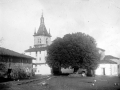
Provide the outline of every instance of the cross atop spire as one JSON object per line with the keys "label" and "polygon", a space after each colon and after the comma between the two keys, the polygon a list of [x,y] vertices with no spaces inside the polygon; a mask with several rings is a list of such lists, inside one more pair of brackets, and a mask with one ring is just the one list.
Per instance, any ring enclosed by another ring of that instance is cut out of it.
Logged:
{"label": "cross atop spire", "polygon": [[41,20],[41,24],[44,24],[44,21],[43,12],[42,10]]}
{"label": "cross atop spire", "polygon": [[43,16],[43,9],[42,11],[42,18]]}

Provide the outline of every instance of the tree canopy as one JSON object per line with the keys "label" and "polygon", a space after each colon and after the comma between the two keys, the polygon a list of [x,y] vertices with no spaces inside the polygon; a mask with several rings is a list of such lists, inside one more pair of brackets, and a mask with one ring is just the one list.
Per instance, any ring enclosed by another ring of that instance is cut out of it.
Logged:
{"label": "tree canopy", "polygon": [[98,63],[100,59],[100,55],[99,55],[96,42],[94,38],[90,36],[80,32],[76,33],[70,34],[66,34],[63,38],[56,38],[53,42],[48,48],[48,51],[47,62],[50,67],[54,67],[59,68],[63,67],[65,68],[70,66],[73,67],[83,68],[88,69],[88,68],[91,69],[96,69],[98,65]]}

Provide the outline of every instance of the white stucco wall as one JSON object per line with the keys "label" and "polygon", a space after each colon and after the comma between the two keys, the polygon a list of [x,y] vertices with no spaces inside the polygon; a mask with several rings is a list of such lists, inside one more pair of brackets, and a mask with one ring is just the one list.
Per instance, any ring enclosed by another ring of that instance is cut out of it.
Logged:
{"label": "white stucco wall", "polygon": [[36,58],[36,52],[25,52],[25,55],[28,55],[33,57]]}
{"label": "white stucco wall", "polygon": [[45,62],[45,58],[47,55],[47,51],[46,50],[44,51],[40,51],[42,52],[38,51],[36,56],[36,52],[26,52],[26,56],[27,55],[31,56],[37,59],[32,61],[34,62],[32,63],[45,63],[46,61]]}
{"label": "white stucco wall", "polygon": [[35,74],[48,75],[52,74],[51,73],[51,68],[46,64],[40,64],[42,65],[37,65],[36,69],[37,67]]}
{"label": "white stucco wall", "polygon": [[[34,45],[37,45],[42,44],[47,45],[45,44],[50,45],[51,43],[51,38],[46,36],[35,36],[34,39]],[[48,42],[47,44],[46,42],[46,38]],[[41,38],[41,43],[39,42],[40,40]],[[39,41],[38,42],[38,40],[39,40]]]}
{"label": "white stucco wall", "polygon": [[103,75],[103,68],[105,68],[105,75],[113,75],[117,76],[118,75],[118,71],[117,64],[100,64],[98,68],[97,68],[95,72],[97,76],[98,75]]}
{"label": "white stucco wall", "polygon": [[[47,56],[47,50],[44,51],[41,51],[41,52],[39,51],[39,52],[38,51],[36,56],[36,52],[32,52],[30,53],[30,52],[26,52],[26,55],[32,56],[36,58],[37,59],[32,61],[33,63],[40,63],[38,65],[33,65],[33,68],[35,68],[36,70],[35,74],[42,74],[43,75],[51,74],[51,68],[46,64],[46,59],[45,58]],[[41,64],[40,64],[41,63]]]}
{"label": "white stucco wall", "polygon": [[73,73],[74,69],[68,68],[61,68],[61,72],[64,73]]}
{"label": "white stucco wall", "polygon": [[117,62],[117,66],[118,65],[117,67],[118,69],[118,73],[120,77],[120,59],[111,59],[112,61]]}

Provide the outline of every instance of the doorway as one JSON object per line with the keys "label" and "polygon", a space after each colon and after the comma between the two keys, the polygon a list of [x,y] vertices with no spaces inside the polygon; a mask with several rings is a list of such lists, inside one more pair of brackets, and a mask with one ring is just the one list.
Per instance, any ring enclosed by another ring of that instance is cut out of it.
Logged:
{"label": "doorway", "polygon": [[102,68],[102,74],[105,75],[106,75],[105,72],[105,68]]}

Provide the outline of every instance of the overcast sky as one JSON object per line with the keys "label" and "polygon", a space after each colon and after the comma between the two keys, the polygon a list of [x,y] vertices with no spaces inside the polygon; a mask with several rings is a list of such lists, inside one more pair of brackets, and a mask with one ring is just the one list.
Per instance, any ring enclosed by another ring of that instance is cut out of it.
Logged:
{"label": "overcast sky", "polygon": [[81,32],[88,34],[96,39],[98,46],[98,47],[102,48],[106,50],[106,54],[109,54],[115,56],[120,57],[120,0],[0,0],[0,38],[4,37],[3,38],[3,41],[1,45],[2,46],[9,49],[22,53],[31,46],[33,46],[34,42],[34,38],[33,36],[35,27],[37,31],[40,24],[40,19],[43,9],[43,13],[45,21],[45,25],[47,29],[47,30],[51,29],[52,40],[53,40],[57,37],[61,37],[68,33]]}

